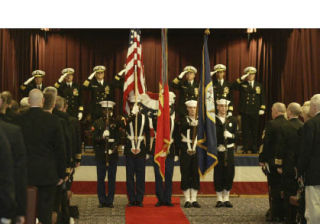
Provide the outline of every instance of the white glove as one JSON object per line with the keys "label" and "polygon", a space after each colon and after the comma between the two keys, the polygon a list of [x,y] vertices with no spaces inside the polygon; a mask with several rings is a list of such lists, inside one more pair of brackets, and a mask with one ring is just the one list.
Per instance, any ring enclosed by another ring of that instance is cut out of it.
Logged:
{"label": "white glove", "polygon": [[65,79],[68,74],[69,73],[65,73],[63,76],[62,74],[58,80],[59,84],[60,83]]}
{"label": "white glove", "polygon": [[213,71],[211,73],[210,71],[210,76],[212,76],[217,72]]}
{"label": "white glove", "polygon": [[259,115],[263,115],[265,113],[264,110],[259,110]]}
{"label": "white glove", "polygon": [[139,105],[138,107],[137,103],[135,103],[132,109],[132,114],[134,114],[134,115],[138,113],[139,111]]}
{"label": "white glove", "polygon": [[191,122],[191,126],[197,126],[198,124],[198,120],[192,120]]}
{"label": "white glove", "polygon": [[233,134],[226,130],[224,132],[224,138],[233,138]]}
{"label": "white glove", "polygon": [[84,113],[80,112],[78,114],[78,119],[79,121],[82,120],[83,114]]}
{"label": "white glove", "polygon": [[174,157],[174,162],[176,162],[180,159],[179,158],[176,154]]}
{"label": "white glove", "polygon": [[188,71],[184,71],[180,73],[178,77],[180,78],[178,79],[182,79],[187,72]]}
{"label": "white glove", "polygon": [[232,116],[232,112],[230,110],[227,114],[227,118],[228,117]]}
{"label": "white glove", "polygon": [[126,72],[126,68],[122,70],[118,73],[118,77],[119,75],[120,77]]}
{"label": "white glove", "polygon": [[109,149],[108,152],[109,155],[113,153],[113,150]]}
{"label": "white glove", "polygon": [[24,85],[27,85],[34,80],[35,77],[34,76],[28,79],[28,80],[24,82]]}
{"label": "white glove", "polygon": [[88,78],[88,80],[92,80],[96,73],[97,72],[93,72],[93,74],[92,72]]}
{"label": "white glove", "polygon": [[150,157],[150,155],[148,154],[146,154],[146,159],[147,161]]}
{"label": "white glove", "polygon": [[226,149],[224,145],[219,145],[217,148],[219,152],[223,152],[227,150]]}
{"label": "white glove", "polygon": [[103,133],[103,138],[109,137],[110,133],[109,130],[105,130]]}
{"label": "white glove", "polygon": [[249,73],[246,74],[241,76],[241,78],[240,78],[242,81],[246,79],[249,75]]}

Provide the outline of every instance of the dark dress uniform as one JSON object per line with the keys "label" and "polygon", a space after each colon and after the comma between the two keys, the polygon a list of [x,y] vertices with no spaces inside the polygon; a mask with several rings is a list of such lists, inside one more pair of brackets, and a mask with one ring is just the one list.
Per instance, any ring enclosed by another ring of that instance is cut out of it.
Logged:
{"label": "dark dress uniform", "polygon": [[[148,153],[150,148],[150,141],[149,122],[147,117],[143,113],[138,113],[137,130],[137,142],[135,136],[135,123],[136,115],[129,115],[124,118],[125,124],[126,135],[126,140],[125,144],[124,153],[126,157],[126,178],[127,192],[129,201],[129,205],[137,205],[142,206],[143,199],[145,190],[145,167],[146,153]],[[136,184],[134,183],[136,179]]]}
{"label": "dark dress uniform", "polygon": [[237,81],[233,84],[233,88],[240,91],[240,97],[239,101],[240,105],[239,110],[241,115],[242,137],[243,145],[243,149],[246,153],[248,150],[252,150],[252,152],[257,153],[257,145],[259,121],[259,110],[265,110],[265,103],[263,86],[259,82],[255,81],[253,87],[246,81],[242,81],[238,78]]}
{"label": "dark dress uniform", "polygon": [[300,137],[298,132],[304,123],[297,118],[293,118],[289,120],[290,125],[290,129],[287,130],[288,134],[288,142],[289,146],[284,148],[283,151],[276,152],[276,158],[281,161],[282,165],[278,165],[283,168],[282,181],[282,186],[281,188],[284,192],[284,203],[285,211],[286,223],[295,223],[295,220],[297,212],[296,206],[291,205],[289,200],[290,196],[296,195],[299,186],[297,182],[295,169],[297,166],[297,162],[300,143]]}
{"label": "dark dress uniform", "polygon": [[[214,169],[214,185],[216,192],[222,192],[223,190],[230,191],[232,187],[235,172],[234,157],[235,144],[235,140],[237,129],[237,122],[236,118],[232,116],[230,117],[226,117],[226,120],[223,122],[219,116],[216,116],[216,124],[217,142],[217,146],[222,145],[225,147],[226,151],[218,151],[218,159],[219,163]],[[234,137],[225,139],[224,135],[224,131],[229,131]]]}
{"label": "dark dress uniform", "polygon": [[286,148],[290,146],[289,142],[291,130],[292,130],[290,122],[285,119],[282,114],[273,120],[269,121],[266,125],[264,137],[263,142],[262,150],[259,156],[259,161],[268,164],[270,172],[267,176],[268,180],[268,184],[270,189],[269,192],[271,200],[270,206],[271,214],[272,219],[278,219],[282,220],[284,215],[284,202],[280,195],[282,180],[282,176],[277,172],[277,168],[278,168],[282,165],[282,161],[278,158],[279,152],[283,152]]}
{"label": "dark dress uniform", "polygon": [[15,215],[15,193],[14,188],[15,190],[14,175],[14,166],[12,157],[12,153],[10,149],[10,145],[6,136],[2,128],[0,126],[0,146],[1,144],[0,151],[0,180],[1,178],[0,185],[0,218],[12,219]]}
{"label": "dark dress uniform", "polygon": [[90,100],[91,106],[90,111],[92,115],[93,120],[96,120],[102,116],[102,109],[99,103],[100,102],[105,100],[110,101],[114,101],[114,88],[112,84],[109,84],[104,80],[102,85],[95,77],[91,80],[87,79],[83,84],[84,88],[89,89],[91,92],[91,102]]}
{"label": "dark dress uniform", "polygon": [[9,142],[11,150],[13,162],[14,170],[14,179],[15,185],[14,189],[15,191],[16,205],[16,209],[15,216],[26,216],[26,197],[27,181],[26,158],[26,150],[23,138],[20,127],[6,122],[2,121],[0,115],[0,126],[3,130]]}
{"label": "dark dress uniform", "polygon": [[[199,190],[200,186],[200,179],[198,171],[198,164],[197,155],[195,150],[196,148],[196,144],[193,144],[192,141],[194,131],[197,132],[197,129],[191,126],[191,119],[189,116],[185,116],[185,118],[181,121],[180,130],[181,136],[179,148],[180,161],[181,181],[181,188],[183,191],[193,188],[191,189]],[[192,151],[193,153],[188,154],[188,150]]]}
{"label": "dark dress uniform", "polygon": [[[113,117],[108,118],[108,122],[106,117],[102,117],[95,121],[92,128],[96,162],[97,162],[97,177],[98,179],[97,190],[99,202],[101,207],[107,206],[108,207],[113,207],[113,205],[115,190],[116,176],[118,157],[118,152],[117,148],[119,144],[120,137],[119,136],[119,125]],[[108,194],[106,197],[105,179],[107,170],[108,172]],[[105,130],[109,130],[110,135],[106,138],[103,138],[103,134]],[[109,150],[112,150],[112,153],[110,154]]]}
{"label": "dark dress uniform", "polygon": [[186,107],[185,102],[189,100],[198,100],[199,87],[199,83],[194,80],[193,83],[188,82],[187,80],[183,80],[178,77],[176,77],[170,84],[171,87],[179,91],[179,102],[178,102],[176,110],[179,116],[179,119],[182,119],[182,121],[187,114],[187,110]]}
{"label": "dark dress uniform", "polygon": [[[174,156],[177,155],[177,151],[175,149],[175,140],[177,133],[175,126],[175,115],[174,110],[171,110],[170,121],[170,135],[171,143],[168,149],[169,154],[168,152],[165,162],[165,178],[164,183],[160,173],[159,166],[155,163],[154,159],[155,147],[155,142],[156,140],[153,141],[151,154],[153,159],[153,163],[155,175],[156,194],[158,201],[159,205],[172,205],[171,201],[172,191],[172,182],[174,167]],[[157,116],[152,116],[153,127],[155,131],[157,127]],[[155,132],[154,136],[156,136],[156,130]]]}
{"label": "dark dress uniform", "polygon": [[44,224],[52,223],[51,217],[54,200],[54,193],[59,179],[64,179],[66,176],[65,144],[61,125],[59,118],[47,112],[44,112],[40,107],[33,107],[18,117],[17,121],[22,130],[27,152],[28,185],[38,187],[38,199],[37,203],[38,207],[38,217],[40,222]]}
{"label": "dark dress uniform", "polygon": [[69,114],[72,116],[77,118],[78,114],[78,113],[83,112],[84,109],[83,104],[82,96],[80,87],[77,83],[71,82],[73,83],[68,83],[64,82],[62,83],[56,82],[54,86],[58,89],[58,94],[66,99],[68,105],[67,112]]}
{"label": "dark dress uniform", "polygon": [[[221,86],[221,81],[215,78],[212,82],[213,83],[214,97],[215,101],[223,99],[230,101],[229,105],[228,106],[228,111],[233,112],[233,100],[232,85],[231,83],[225,80],[224,79],[222,84]],[[215,108],[217,108],[217,106],[216,102],[215,103]]]}
{"label": "dark dress uniform", "polygon": [[38,89],[42,91],[47,87],[43,84],[45,83],[40,84],[42,85],[38,87],[37,86],[34,80],[32,82],[27,85],[22,84],[20,87],[20,91],[23,97],[28,97],[29,93],[32,89]]}

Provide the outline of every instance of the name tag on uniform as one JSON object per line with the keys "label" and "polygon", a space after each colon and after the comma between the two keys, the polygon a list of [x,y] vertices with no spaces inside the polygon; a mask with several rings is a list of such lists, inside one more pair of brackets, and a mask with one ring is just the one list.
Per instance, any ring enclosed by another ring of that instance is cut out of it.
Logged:
{"label": "name tag on uniform", "polygon": [[92,88],[97,88],[99,86],[95,85],[92,85]]}
{"label": "name tag on uniform", "polygon": [[247,88],[249,86],[247,85],[243,85],[245,84],[241,85],[242,87]]}

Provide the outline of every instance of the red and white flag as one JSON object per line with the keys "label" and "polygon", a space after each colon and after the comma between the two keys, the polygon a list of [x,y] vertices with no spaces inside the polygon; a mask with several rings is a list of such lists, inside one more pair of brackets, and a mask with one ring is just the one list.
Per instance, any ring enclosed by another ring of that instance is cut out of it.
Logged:
{"label": "red and white flag", "polygon": [[138,96],[146,92],[145,81],[143,61],[142,47],[141,42],[141,30],[137,29],[131,29],[129,36],[129,45],[127,54],[125,78],[123,90],[123,108],[124,112],[129,113],[128,100],[129,96],[135,95],[135,91]]}

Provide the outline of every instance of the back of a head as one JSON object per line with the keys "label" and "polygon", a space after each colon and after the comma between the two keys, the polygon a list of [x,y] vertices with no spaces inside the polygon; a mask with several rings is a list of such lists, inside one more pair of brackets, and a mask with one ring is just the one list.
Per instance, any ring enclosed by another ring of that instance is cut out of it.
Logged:
{"label": "back of a head", "polygon": [[61,111],[61,109],[62,111],[65,105],[65,101],[63,97],[59,96],[57,96],[55,106],[56,109]]}
{"label": "back of a head", "polygon": [[50,110],[54,108],[56,99],[56,95],[53,93],[49,91],[49,92],[44,93],[43,95],[44,97],[43,110]]}
{"label": "back of a head", "polygon": [[30,107],[41,107],[43,102],[43,93],[38,89],[32,89],[29,93],[29,101]]}
{"label": "back of a head", "polygon": [[275,102],[277,103],[274,103],[272,107],[279,113],[281,114],[285,114],[286,112],[286,107],[283,103],[279,102]]}
{"label": "back of a head", "polygon": [[320,94],[316,94],[311,98],[310,103],[310,109],[313,108],[313,113],[317,113],[320,112]]}
{"label": "back of a head", "polygon": [[50,93],[56,96],[57,96],[57,89],[55,87],[49,86],[47,87],[43,90],[44,95],[46,93]]}
{"label": "back of a head", "polygon": [[17,101],[16,100],[12,100],[11,104],[11,108],[14,113],[18,113],[19,109],[19,105]]}
{"label": "back of a head", "polygon": [[12,94],[8,91],[3,91],[1,94],[2,99],[4,104],[11,105],[12,101]]}
{"label": "back of a head", "polygon": [[301,106],[299,103],[293,102],[288,105],[288,109],[291,113],[292,115],[297,117],[298,116],[300,115],[302,111]]}

